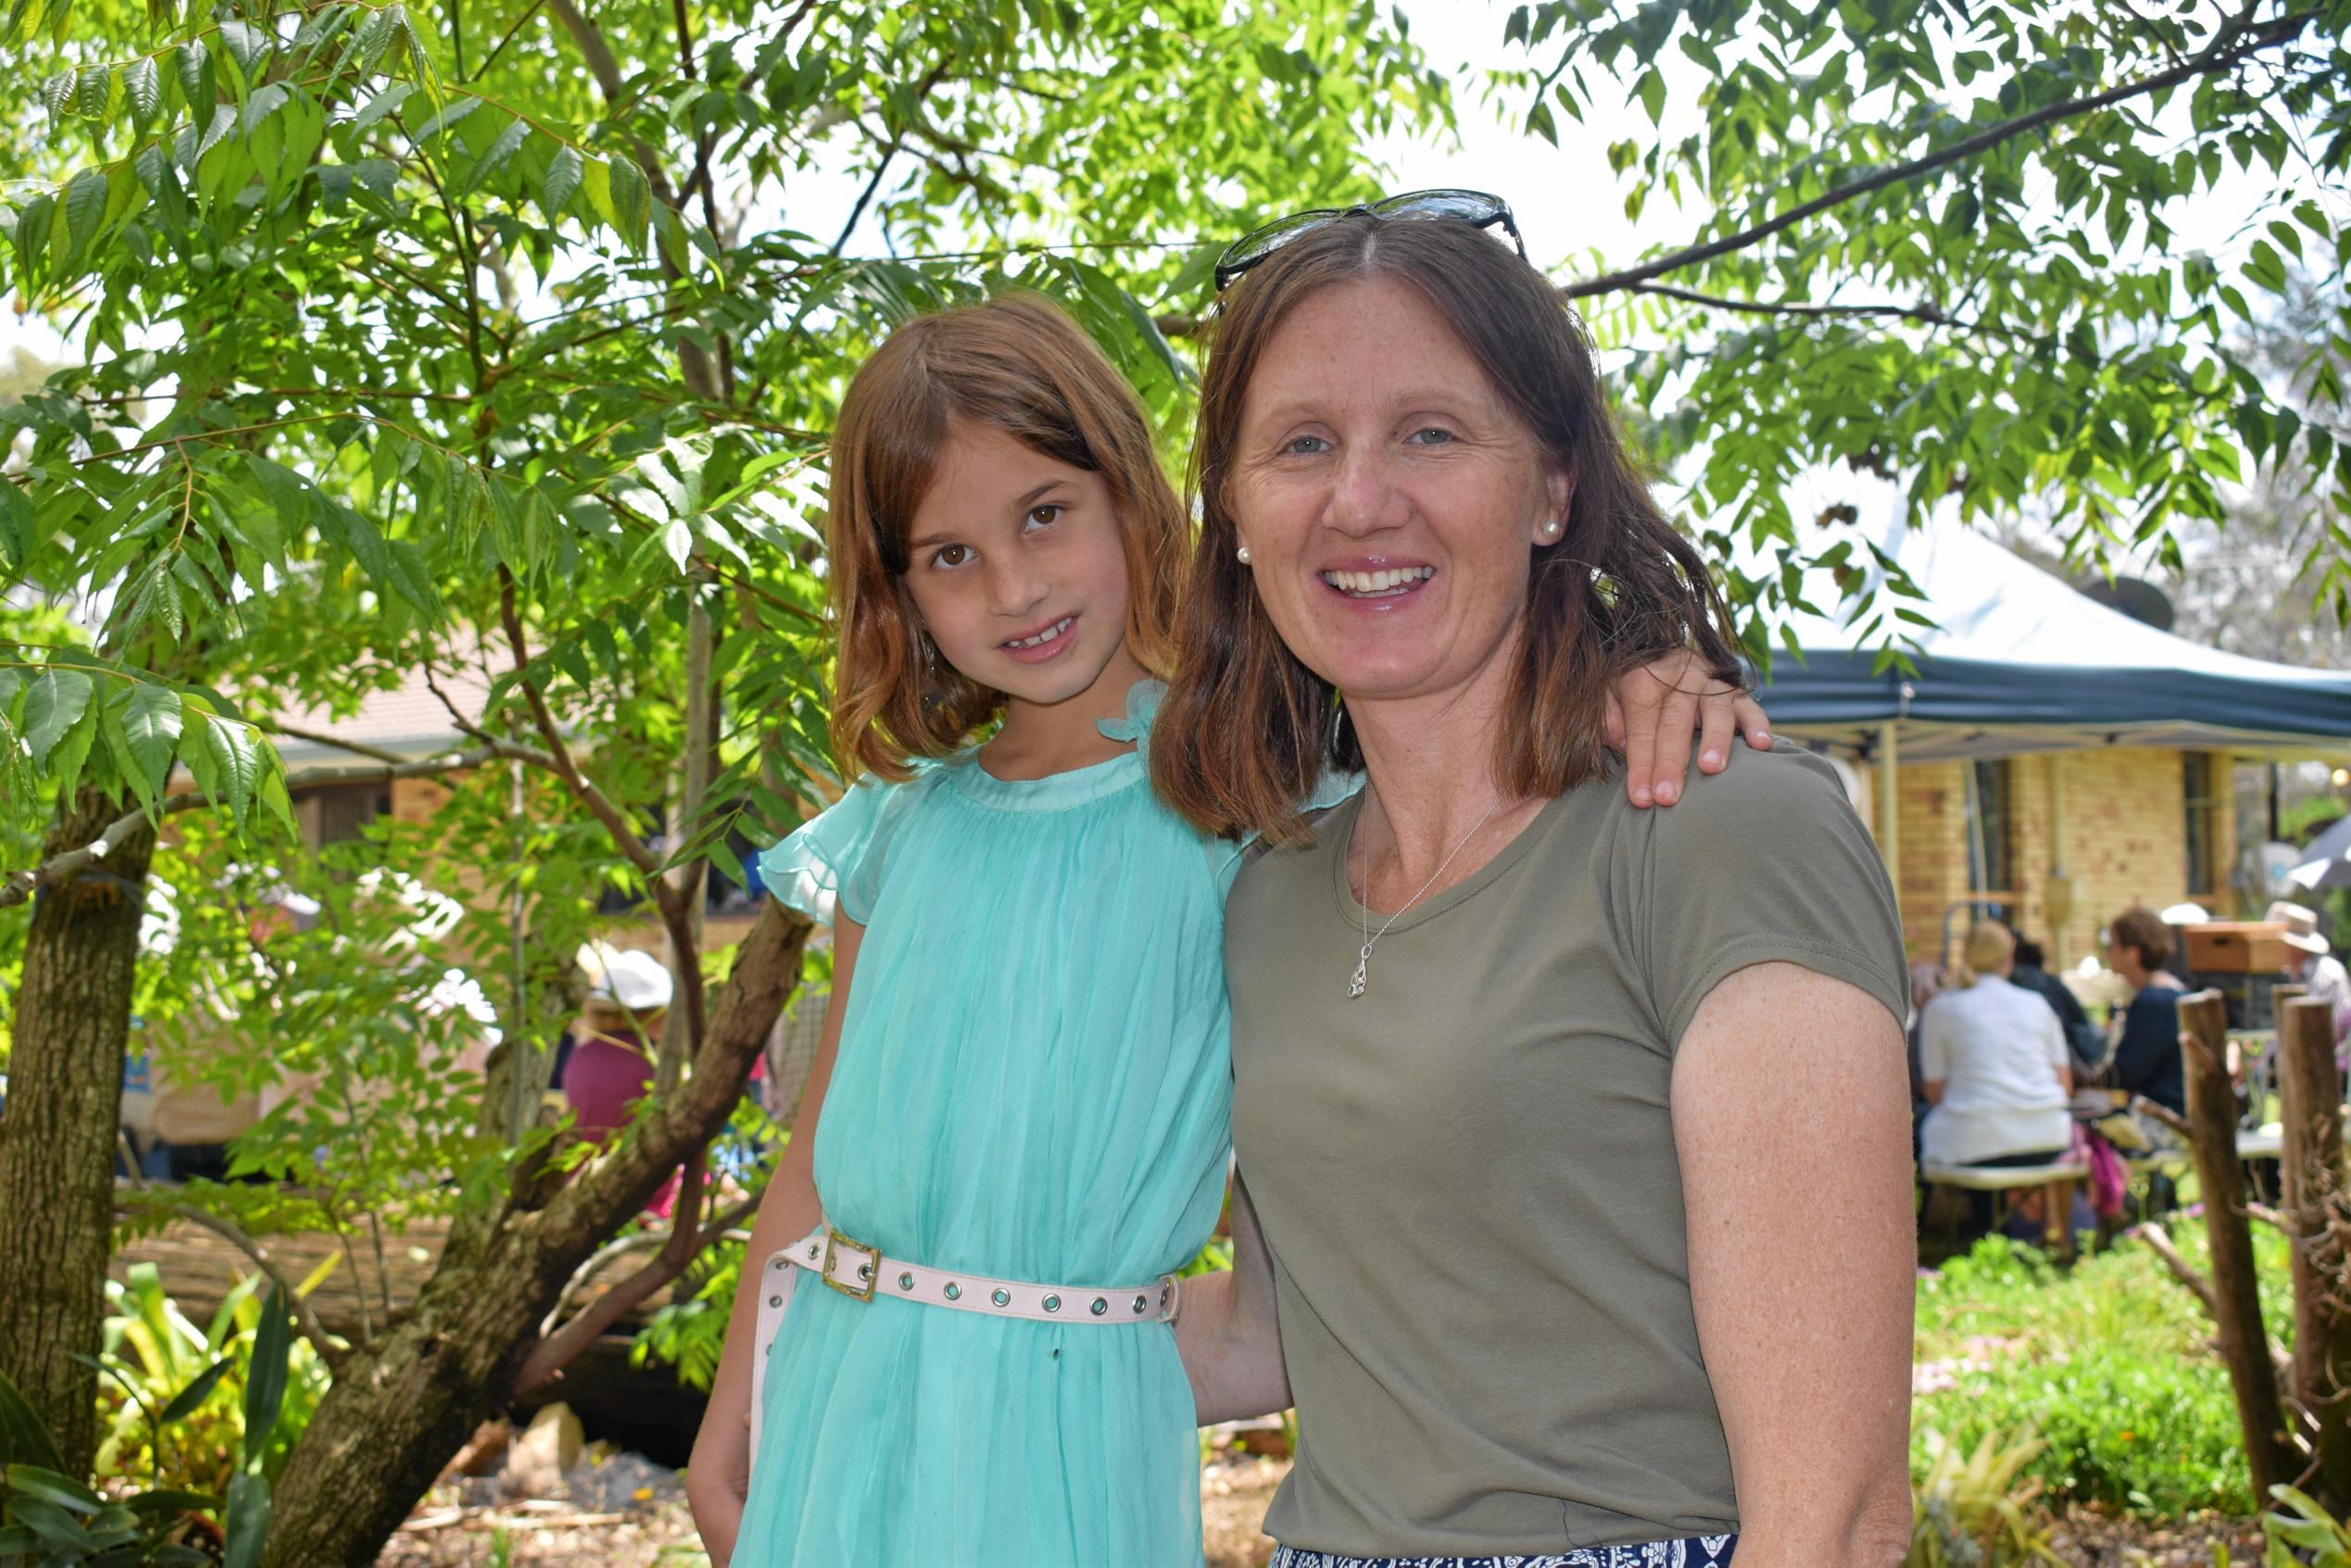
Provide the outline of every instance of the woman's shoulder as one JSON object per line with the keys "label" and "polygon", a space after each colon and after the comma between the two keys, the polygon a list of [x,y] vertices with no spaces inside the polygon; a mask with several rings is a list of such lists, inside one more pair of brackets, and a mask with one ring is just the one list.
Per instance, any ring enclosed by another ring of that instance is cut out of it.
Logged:
{"label": "woman's shoulder", "polygon": [[1803,854],[1817,837],[1866,834],[1835,769],[1824,759],[1785,741],[1757,752],[1741,741],[1735,743],[1728,767],[1716,774],[1689,771],[1680,798],[1670,806],[1634,807],[1627,798],[1620,771],[1615,770],[1583,786],[1605,793],[1603,809],[1619,831],[1630,831],[1660,853],[1678,859],[1729,854],[1742,859],[1779,854]]}

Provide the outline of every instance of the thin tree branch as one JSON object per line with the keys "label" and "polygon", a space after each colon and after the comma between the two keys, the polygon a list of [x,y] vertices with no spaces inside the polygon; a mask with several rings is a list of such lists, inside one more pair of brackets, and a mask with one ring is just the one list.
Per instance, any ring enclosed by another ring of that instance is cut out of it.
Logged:
{"label": "thin tree branch", "polygon": [[267,733],[324,746],[372,759],[392,766],[402,765],[412,759],[391,751],[340,738],[329,734],[264,720],[258,721],[257,726]]}
{"label": "thin tree branch", "polygon": [[[574,1272],[542,1326],[542,1336],[553,1334],[595,1276],[612,1261],[635,1252],[667,1247],[673,1235],[644,1230],[616,1239],[597,1251]],[[722,1239],[756,1210],[766,1190],[764,1184],[742,1200],[730,1207],[704,1228],[701,1247],[706,1248]]]}
{"label": "thin tree branch", "polygon": [[[542,1339],[530,1350],[514,1380],[515,1395],[527,1395],[550,1378],[598,1336],[684,1271],[707,1242],[699,1224],[707,1155],[705,1147],[687,1160],[668,1240],[656,1257],[590,1304],[555,1333]],[[724,1225],[711,1234],[723,1234]]]}
{"label": "thin tree branch", "polygon": [[293,1316],[296,1327],[330,1369],[338,1368],[347,1354],[347,1348],[336,1344],[315,1311],[260,1243],[234,1223],[188,1203],[163,1205],[171,1215],[213,1232],[242,1251],[275,1286]]}
{"label": "thin tree branch", "polygon": [[2198,1298],[2209,1316],[2218,1321],[2219,1305],[2212,1285],[2180,1254],[2162,1224],[2149,1220],[2126,1234],[2144,1242],[2164,1263],[2176,1279]]}
{"label": "thin tree branch", "polygon": [[846,223],[828,250],[829,255],[838,257],[860,221],[899,148],[899,143],[894,139],[885,150],[871,177],[861,191]]}
{"label": "thin tree branch", "polygon": [[577,768],[542,692],[528,672],[531,659],[519,614],[513,576],[503,564],[497,568],[501,589],[500,619],[514,658],[519,684],[559,777],[598,820],[643,875],[649,895],[670,935],[676,959],[676,983],[683,995],[685,1020],[696,1051],[700,1047],[705,1022],[705,994],[699,965],[699,950],[685,901],[661,875],[661,860],[640,839],[617,806]]}
{"label": "thin tree branch", "polygon": [[478,82],[484,76],[506,48],[538,11],[545,0],[532,0],[496,44],[474,72],[471,80]]}
{"label": "thin tree branch", "polygon": [[[62,853],[33,868],[13,873],[0,889],[0,909],[24,903],[38,888],[53,884],[95,862],[103,860],[148,818],[143,809],[130,811],[116,820],[87,846]],[[386,765],[308,770],[286,778],[288,792],[324,784],[386,782],[396,779],[435,775],[477,766],[490,755],[484,748],[471,751]],[[215,797],[200,789],[167,796],[157,805],[156,815],[160,817],[211,805]]]}
{"label": "thin tree branch", "polygon": [[2242,19],[2221,29],[2207,48],[2177,67],[2101,93],[2065,100],[1993,125],[1935,151],[1854,180],[1770,219],[1714,241],[1691,245],[1639,265],[1563,286],[1560,293],[1570,300],[1629,289],[1661,276],[1737,251],[1857,197],[1980,154],[2028,132],[2167,89],[2196,77],[2224,69],[2263,50],[2292,42],[2319,13],[2314,8],[2283,17],[2240,44],[2245,30]]}
{"label": "thin tree branch", "polygon": [[1932,325],[1947,325],[1973,329],[1981,323],[1958,320],[1931,306],[1906,306],[1895,304],[1848,304],[1744,300],[1710,295],[1673,285],[1650,282],[1629,285],[1629,292],[1656,295],[1708,307],[1749,313],[1821,318],[1854,317],[1884,317],[1906,319]]}

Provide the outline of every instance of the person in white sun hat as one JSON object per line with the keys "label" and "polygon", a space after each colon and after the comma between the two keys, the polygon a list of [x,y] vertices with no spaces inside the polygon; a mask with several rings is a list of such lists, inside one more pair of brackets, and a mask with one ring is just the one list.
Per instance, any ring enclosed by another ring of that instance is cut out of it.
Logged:
{"label": "person in white sun hat", "polygon": [[2330,941],[2317,932],[2317,912],[2301,905],[2278,900],[2269,907],[2263,921],[2287,926],[2282,937],[2292,953],[2282,972],[2286,979],[2305,985],[2308,999],[2326,1001],[2331,1009],[2339,1069],[2345,1067],[2351,1044],[2351,974],[2341,960],[2332,956]]}

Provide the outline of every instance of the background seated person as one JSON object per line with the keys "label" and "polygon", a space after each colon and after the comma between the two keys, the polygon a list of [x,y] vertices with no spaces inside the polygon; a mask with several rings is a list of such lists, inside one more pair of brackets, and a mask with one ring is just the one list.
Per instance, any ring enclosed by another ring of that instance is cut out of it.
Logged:
{"label": "background seated person", "polygon": [[2134,906],[2115,918],[2108,928],[2107,964],[2133,992],[2111,1059],[2112,1085],[2184,1115],[2184,1080],[2180,1050],[2178,1002],[2186,986],[2165,968],[2176,938],[2156,910]]}
{"label": "background seated person", "polygon": [[2030,1165],[2060,1161],[2070,1149],[2073,1130],[2069,1055],[2056,1015],[2041,997],[2012,983],[2015,938],[2002,923],[1986,920],[1970,929],[1955,985],[1929,1000],[1922,1013],[1920,1048],[1925,1095],[1932,1106],[1921,1128],[1921,1155],[1928,1164]]}
{"label": "background seated person", "polygon": [[2286,925],[2282,939],[2291,952],[2282,974],[2287,981],[2306,986],[2307,998],[2327,1003],[2333,1027],[2338,1068],[2345,1066],[2347,1038],[2351,1038],[2351,974],[2341,960],[2332,957],[2329,940],[2318,933],[2316,912],[2305,906],[2281,901],[2270,904],[2263,920]]}
{"label": "background seated person", "polygon": [[2072,1057],[2077,1077],[2096,1070],[2106,1060],[2106,1038],[2091,1021],[2079,997],[2058,978],[2046,972],[2044,952],[2038,944],[2019,935],[2015,946],[2015,967],[2009,977],[2013,985],[2042,996],[2056,1013]]}

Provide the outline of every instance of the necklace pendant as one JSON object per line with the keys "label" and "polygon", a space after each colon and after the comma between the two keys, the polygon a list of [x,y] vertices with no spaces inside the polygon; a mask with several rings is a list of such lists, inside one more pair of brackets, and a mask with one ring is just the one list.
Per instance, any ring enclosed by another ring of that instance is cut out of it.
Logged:
{"label": "necklace pendant", "polygon": [[1360,958],[1358,966],[1351,980],[1348,995],[1351,999],[1362,997],[1367,989],[1367,968],[1369,950],[1368,944]]}

